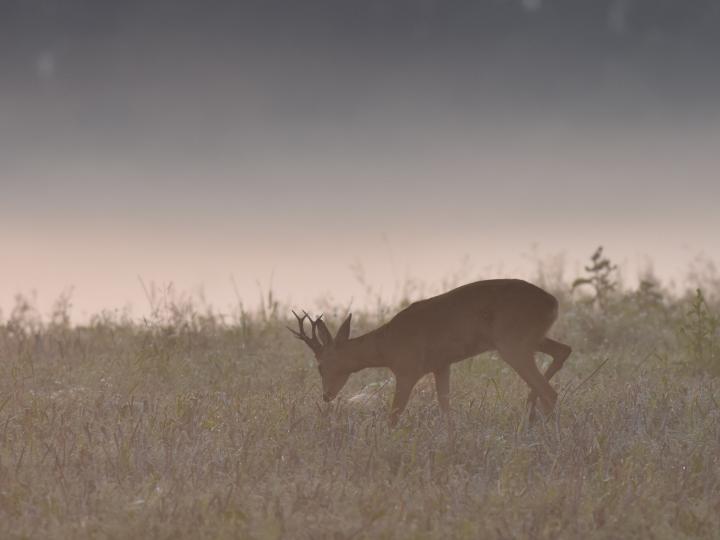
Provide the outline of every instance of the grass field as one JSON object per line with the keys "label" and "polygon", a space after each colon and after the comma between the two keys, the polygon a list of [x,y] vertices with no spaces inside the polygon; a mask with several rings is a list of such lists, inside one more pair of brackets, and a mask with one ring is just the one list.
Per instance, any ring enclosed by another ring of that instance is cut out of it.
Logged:
{"label": "grass field", "polygon": [[[393,385],[389,372],[371,369],[353,376],[335,404],[322,403],[320,383],[310,352],[284,328],[291,313],[274,302],[257,311],[228,318],[172,303],[157,309],[150,321],[134,322],[105,314],[83,327],[70,326],[64,301],[50,320],[42,321],[21,300],[0,326],[0,537],[5,538],[525,538],[720,538],[720,398],[717,305],[690,294],[673,298],[651,283],[620,293],[596,281],[584,299],[557,284],[562,310],[552,334],[573,346],[575,352],[553,382],[562,397],[555,416],[528,427],[523,409],[527,388],[493,353],[453,365],[451,388],[454,430],[440,417],[430,384],[420,383],[397,429],[387,427],[386,414]],[[387,318],[394,306],[357,314],[354,336]]]}

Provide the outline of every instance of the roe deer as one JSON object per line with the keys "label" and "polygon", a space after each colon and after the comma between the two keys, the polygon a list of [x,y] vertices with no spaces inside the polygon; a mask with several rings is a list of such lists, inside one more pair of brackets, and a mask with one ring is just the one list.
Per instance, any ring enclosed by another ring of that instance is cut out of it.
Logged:
{"label": "roe deer", "polygon": [[[557,399],[557,393],[548,382],[563,365],[572,350],[569,346],[545,336],[558,316],[558,303],[555,297],[535,285],[517,279],[498,279],[474,282],[434,297],[413,303],[382,326],[361,336],[350,339],[351,314],[346,318],[333,338],[321,316],[314,320],[306,313],[301,317],[292,311],[298,321],[299,331],[289,330],[310,347],[315,355],[322,380],[324,401],[331,401],[343,387],[351,373],[370,367],[387,367],[394,373],[396,381],[395,392],[390,414],[390,425],[395,426],[407,403],[413,387],[422,376],[430,372],[434,374],[438,402],[443,413],[449,413],[450,364],[490,350],[496,350],[530,387],[528,402],[531,422],[535,416],[535,406],[538,396],[543,414],[551,413]],[[550,355],[553,359],[543,376],[536,366],[534,356],[535,350]],[[309,318],[312,333],[309,337],[305,332],[304,319]]]}

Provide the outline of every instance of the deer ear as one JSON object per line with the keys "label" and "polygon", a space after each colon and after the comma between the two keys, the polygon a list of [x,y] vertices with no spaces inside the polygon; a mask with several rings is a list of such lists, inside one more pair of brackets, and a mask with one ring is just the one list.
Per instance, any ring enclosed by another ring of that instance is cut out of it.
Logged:
{"label": "deer ear", "polygon": [[326,325],[323,320],[318,320],[318,329],[320,338],[324,346],[330,346],[333,342],[333,338]]}
{"label": "deer ear", "polygon": [[349,339],[350,331],[350,327],[352,314],[349,314],[345,320],[340,327],[335,337],[336,342],[342,341],[346,341]]}

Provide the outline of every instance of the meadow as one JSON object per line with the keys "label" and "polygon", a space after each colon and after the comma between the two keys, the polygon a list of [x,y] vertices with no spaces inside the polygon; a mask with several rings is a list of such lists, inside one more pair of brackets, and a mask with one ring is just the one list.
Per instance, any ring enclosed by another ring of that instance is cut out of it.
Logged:
{"label": "meadow", "polygon": [[[651,277],[630,288],[620,285],[613,265],[600,253],[576,283],[539,275],[537,281],[561,300],[560,318],[550,334],[573,346],[574,353],[552,383],[561,396],[555,415],[529,426],[525,409],[526,385],[492,352],[453,366],[451,382],[452,429],[439,413],[432,385],[422,381],[395,430],[387,425],[387,410],[394,382],[382,368],[354,374],[336,402],[322,402],[320,382],[310,351],[284,327],[295,322],[289,307],[267,294],[258,309],[222,314],[181,295],[151,290],[152,315],[140,321],[107,311],[83,326],[71,324],[69,298],[61,298],[51,316],[41,317],[22,296],[0,322],[0,538],[316,538],[339,539],[412,538],[588,538],[719,538],[720,532],[720,291],[715,280],[671,292]],[[380,324],[413,298],[410,294],[355,313],[353,336]],[[336,326],[344,312],[341,306],[324,305],[325,318]]]}

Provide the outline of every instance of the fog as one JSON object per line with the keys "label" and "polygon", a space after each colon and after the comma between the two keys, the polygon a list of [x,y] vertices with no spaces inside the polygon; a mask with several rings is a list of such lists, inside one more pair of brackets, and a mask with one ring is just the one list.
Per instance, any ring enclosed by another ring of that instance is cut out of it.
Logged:
{"label": "fog", "polygon": [[258,289],[272,286],[280,298],[307,305],[328,294],[343,302],[363,302],[357,264],[375,288],[389,294],[408,277],[434,285],[461,269],[464,278],[536,274],[537,260],[562,260],[566,275],[573,276],[599,243],[622,265],[628,281],[650,266],[665,280],[681,281],[698,254],[711,261],[720,257],[717,171],[720,164],[720,6],[710,1],[469,1],[129,2],[75,1],[10,1],[0,5],[0,244],[3,248],[0,308],[7,315],[15,294],[37,291],[39,307],[46,311],[58,294],[72,286],[76,316],[131,304],[137,314],[147,306],[139,281],[175,284],[180,291],[199,292],[222,309],[236,301],[235,288],[247,306],[257,303]]}

